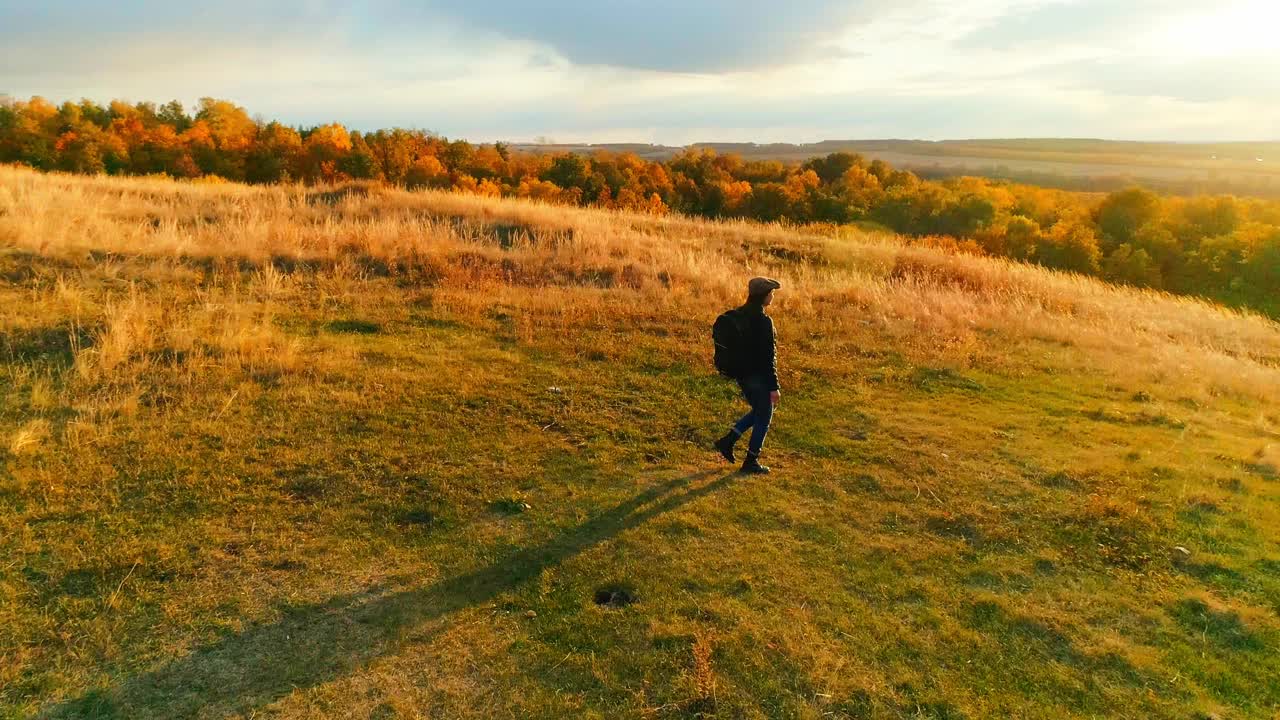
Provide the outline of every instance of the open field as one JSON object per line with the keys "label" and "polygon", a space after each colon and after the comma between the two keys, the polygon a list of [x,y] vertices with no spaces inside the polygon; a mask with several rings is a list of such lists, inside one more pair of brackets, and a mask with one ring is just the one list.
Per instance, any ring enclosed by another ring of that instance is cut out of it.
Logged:
{"label": "open field", "polygon": [[[834,152],[852,152],[933,178],[966,175],[990,177],[1065,189],[1111,191],[1134,183],[1174,194],[1232,193],[1244,196],[1280,197],[1280,143],[1167,143],[1056,139],[1028,139],[1024,140],[954,140],[932,141],[908,140],[830,140],[809,144],[701,143],[691,146],[741,155],[744,159],[800,162]],[[591,153],[600,150],[635,153],[648,160],[666,160],[686,149],[682,147],[625,143],[589,145],[553,145],[517,144],[514,148],[532,152],[546,151]]]}
{"label": "open field", "polygon": [[[1202,303],[990,259],[956,256],[878,236],[832,239],[747,222],[711,222],[363,185],[266,187],[58,175],[0,166],[0,718],[492,718],[496,717],[953,718],[1009,717],[1274,718],[1280,701],[1280,324]],[[709,325],[753,273],[777,276],[783,398],[765,451],[773,476],[740,478],[705,448],[743,408],[710,368]]]}

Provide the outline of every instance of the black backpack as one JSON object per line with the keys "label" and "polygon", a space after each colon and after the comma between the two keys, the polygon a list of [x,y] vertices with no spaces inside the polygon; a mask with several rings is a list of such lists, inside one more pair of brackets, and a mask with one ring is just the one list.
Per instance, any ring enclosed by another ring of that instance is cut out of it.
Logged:
{"label": "black backpack", "polygon": [[745,354],[746,320],[739,309],[734,308],[723,313],[715,320],[712,329],[712,337],[714,345],[714,363],[718,372],[726,378],[735,379],[739,378],[743,369],[743,362]]}

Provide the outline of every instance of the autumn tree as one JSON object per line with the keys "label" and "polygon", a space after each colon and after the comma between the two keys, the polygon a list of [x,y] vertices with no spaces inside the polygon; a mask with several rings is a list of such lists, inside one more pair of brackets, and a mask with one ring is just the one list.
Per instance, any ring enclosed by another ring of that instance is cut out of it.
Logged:
{"label": "autumn tree", "polygon": [[1096,218],[1097,225],[1108,247],[1130,242],[1139,229],[1159,216],[1161,204],[1158,196],[1148,190],[1141,188],[1132,188],[1109,194],[1097,209]]}
{"label": "autumn tree", "polygon": [[1098,273],[1101,254],[1096,231],[1083,215],[1074,215],[1060,219],[1044,236],[1035,253],[1036,261],[1049,267],[1088,274]]}
{"label": "autumn tree", "polygon": [[[846,173],[855,168],[865,170],[865,163],[862,157],[856,154],[845,152],[836,152],[823,157],[812,158],[802,165],[803,169],[814,171],[822,183],[831,184],[845,177]],[[877,186],[879,182],[877,177]]]}
{"label": "autumn tree", "polygon": [[471,144],[461,140],[446,143],[439,155],[441,161],[452,171],[467,170],[475,153],[475,149]]}
{"label": "autumn tree", "polygon": [[245,159],[257,132],[257,127],[245,109],[230,102],[207,97],[201,99],[193,123],[185,132],[189,134],[192,156],[204,173],[217,175],[225,178],[239,180],[245,177]]}
{"label": "autumn tree", "polygon": [[1112,281],[1143,287],[1160,288],[1163,283],[1158,265],[1144,249],[1134,249],[1130,244],[1122,244],[1106,257],[1103,267],[1103,273],[1106,278]]}
{"label": "autumn tree", "polygon": [[343,175],[356,179],[373,179],[379,177],[380,173],[374,158],[372,150],[363,136],[358,132],[350,133],[351,144],[350,150],[338,160],[338,169]]}
{"label": "autumn tree", "polygon": [[302,146],[302,139],[295,129],[272,122],[258,129],[256,141],[246,157],[245,173],[247,181],[259,183],[271,183],[289,180],[298,164]]}
{"label": "autumn tree", "polygon": [[1262,306],[1274,313],[1280,310],[1280,227],[1260,224],[1251,225],[1253,238],[1241,269],[1241,274],[1247,292],[1255,304]]}
{"label": "autumn tree", "polygon": [[753,184],[752,191],[747,204],[748,213],[751,217],[767,222],[780,220],[786,218],[791,207],[792,197],[786,186],[780,183],[772,182]]}
{"label": "autumn tree", "polygon": [[1160,223],[1148,222],[1137,230],[1130,241],[1112,250],[1113,254],[1120,251],[1120,247],[1130,246],[1130,252],[1136,253],[1141,252],[1152,267],[1150,276],[1156,280],[1137,283],[1153,287],[1178,287],[1181,283],[1180,279],[1184,274],[1187,255],[1184,246],[1169,228]]}
{"label": "autumn tree", "polygon": [[411,167],[422,153],[427,143],[412,131],[397,128],[392,130],[381,130],[364,135],[365,142],[368,147],[379,175],[388,182],[395,184],[408,184],[407,176]]}
{"label": "autumn tree", "polygon": [[414,160],[404,175],[404,182],[409,188],[444,187],[449,183],[449,174],[444,165],[433,155],[424,155]]}
{"label": "autumn tree", "polygon": [[995,217],[996,211],[991,201],[979,194],[967,194],[952,199],[943,206],[937,214],[937,218],[932,229],[937,233],[961,237],[972,237],[991,224]]}
{"label": "autumn tree", "polygon": [[334,123],[317,127],[308,131],[303,141],[300,159],[299,175],[309,181],[333,182],[343,178],[337,164],[352,148],[351,138],[345,127],[340,124]]}
{"label": "autumn tree", "polygon": [[1235,198],[1230,196],[1203,196],[1182,200],[1175,206],[1177,219],[1175,229],[1184,240],[1193,241],[1202,238],[1232,234],[1242,223],[1242,214]]}
{"label": "autumn tree", "polygon": [[56,164],[56,139],[61,133],[56,121],[58,114],[57,108],[37,95],[25,103],[17,102],[6,114],[8,119],[0,118],[5,124],[5,137],[0,145],[0,161],[22,163],[39,169],[52,170]]}
{"label": "autumn tree", "polygon": [[159,121],[173,128],[175,132],[180,133],[188,129],[191,125],[193,121],[187,114],[182,103],[176,100],[172,100],[159,107],[157,113],[157,117]]}
{"label": "autumn tree", "polygon": [[1029,260],[1035,257],[1039,246],[1043,239],[1041,226],[1033,219],[1020,215],[1016,215],[1009,218],[1004,228],[1003,241],[1003,246],[998,248],[993,246],[988,248],[990,252],[1020,260]]}
{"label": "autumn tree", "polygon": [[60,170],[88,174],[98,174],[106,171],[98,141],[98,130],[81,127],[74,130],[67,130],[59,135],[55,143],[55,150],[57,157],[56,167]]}
{"label": "autumn tree", "polygon": [[591,161],[576,154],[566,153],[555,157],[550,166],[541,175],[541,179],[551,182],[562,188],[568,189],[575,188],[579,190],[583,197],[594,199],[599,196],[601,188],[605,186],[603,179],[593,173]]}

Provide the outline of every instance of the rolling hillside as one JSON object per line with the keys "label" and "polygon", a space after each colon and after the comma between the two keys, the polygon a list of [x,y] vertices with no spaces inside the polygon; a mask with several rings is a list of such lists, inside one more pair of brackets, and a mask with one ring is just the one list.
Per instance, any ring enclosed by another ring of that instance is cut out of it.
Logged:
{"label": "rolling hillside", "polygon": [[[751,222],[713,222],[364,185],[269,187],[61,175],[0,166],[0,718],[722,717],[727,718],[1274,717],[1280,699],[1280,324],[1203,303],[996,260],[954,255],[876,235],[834,239]],[[706,448],[743,406],[710,368],[709,324],[755,273],[778,277],[785,287],[772,311],[779,329],[783,396],[765,452],[772,476],[740,477]]]}

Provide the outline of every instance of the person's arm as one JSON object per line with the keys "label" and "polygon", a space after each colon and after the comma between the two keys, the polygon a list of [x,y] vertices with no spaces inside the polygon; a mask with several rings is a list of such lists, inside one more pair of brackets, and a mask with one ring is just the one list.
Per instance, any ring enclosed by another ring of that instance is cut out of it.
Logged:
{"label": "person's arm", "polygon": [[767,362],[764,367],[767,386],[773,395],[773,401],[777,402],[780,387],[777,376],[776,345],[773,320],[765,315],[764,334],[764,343],[767,354]]}

